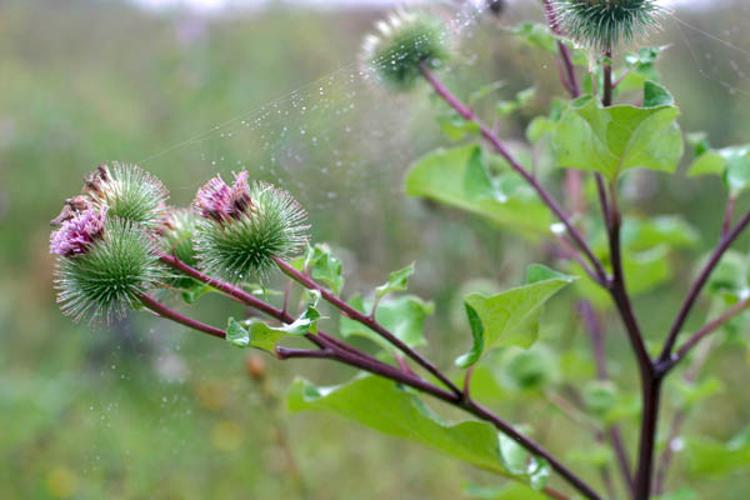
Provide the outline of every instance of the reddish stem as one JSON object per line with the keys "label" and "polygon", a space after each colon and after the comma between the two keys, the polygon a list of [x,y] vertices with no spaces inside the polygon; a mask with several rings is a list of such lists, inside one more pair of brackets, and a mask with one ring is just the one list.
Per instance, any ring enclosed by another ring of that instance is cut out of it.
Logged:
{"label": "reddish stem", "polygon": [[322,298],[351,319],[367,327],[379,335],[438,379],[455,394],[460,395],[462,391],[433,364],[416,351],[402,341],[371,316],[355,309],[333,293],[318,284],[306,275],[300,272],[281,258],[274,258],[275,262],[282,272],[308,289],[320,292]]}
{"label": "reddish stem", "polygon": [[732,195],[729,195],[726,206],[725,211],[722,227],[722,237],[726,237],[731,229],[732,221],[735,209],[736,203],[736,197]]}
{"label": "reddish stem", "polygon": [[175,310],[170,308],[156,300],[155,298],[147,294],[143,294],[139,298],[143,305],[157,314],[161,317],[168,319],[192,329],[219,338],[225,338],[225,334],[224,330],[212,326],[191,318],[180,313]]}
{"label": "reddish stem", "polygon": [[432,72],[427,66],[421,64],[420,69],[424,77],[433,88],[435,92],[465,120],[475,123],[480,129],[481,134],[492,146],[496,153],[503,157],[515,172],[519,174],[535,191],[543,202],[563,224],[571,238],[579,249],[591,263],[601,283],[606,282],[606,274],[602,264],[592,251],[579,231],[572,223],[569,217],[549,193],[532,174],[527,171],[510,152],[505,145],[489,127],[477,117],[473,110],[461,102]]}
{"label": "reddish stem", "polygon": [[725,253],[737,239],[750,223],[750,211],[748,211],[736,225],[726,235],[722,236],[716,248],[696,279],[691,286],[672,326],[659,358],[659,364],[669,365],[673,349],[677,339],[705,284]]}
{"label": "reddish stem", "polygon": [[[489,422],[500,431],[506,434],[527,450],[545,459],[556,472],[587,498],[596,499],[600,498],[592,488],[540,445],[516,431],[511,425],[482,406],[466,398],[462,391],[453,392],[447,391],[428,382],[413,373],[408,373],[378,360],[322,332],[315,335],[307,335],[307,339],[319,346],[317,350],[303,350],[277,347],[277,355],[283,359],[303,358],[312,359],[330,359],[409,386],[462,409],[480,419]],[[162,261],[196,279],[226,293],[231,297],[250,306],[258,309],[281,321],[288,322],[293,320],[288,314],[230,284],[212,278],[171,256],[162,256]],[[557,498],[566,498],[562,494],[552,489],[544,490]],[[448,380],[439,370],[441,377]],[[174,320],[181,319],[178,314]],[[316,289],[321,288],[315,283]]]}
{"label": "reddish stem", "polygon": [[716,331],[732,319],[746,310],[750,307],[750,299],[744,299],[730,308],[718,317],[708,323],[690,337],[676,352],[671,361],[670,368],[687,356],[690,351],[703,339]]}

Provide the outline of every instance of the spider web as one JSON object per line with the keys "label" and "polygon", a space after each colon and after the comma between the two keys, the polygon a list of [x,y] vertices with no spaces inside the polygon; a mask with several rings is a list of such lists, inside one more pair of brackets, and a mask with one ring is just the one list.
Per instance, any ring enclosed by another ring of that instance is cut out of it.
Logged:
{"label": "spider web", "polygon": [[[353,49],[352,62],[256,109],[242,113],[207,130],[141,160],[145,167],[158,171],[166,168],[179,155],[196,155],[205,166],[206,179],[216,172],[224,174],[243,169],[249,170],[252,176],[274,183],[290,191],[313,214],[324,218],[328,210],[367,205],[374,186],[391,194],[400,190],[400,175],[414,158],[434,144],[436,133],[428,100],[408,95],[394,95],[375,85],[369,72],[357,59],[357,52]],[[457,4],[446,3],[433,9],[446,20],[450,30],[460,36],[477,23],[483,3],[474,1]],[[191,178],[192,185],[179,186],[180,191],[194,190],[198,187]]]}

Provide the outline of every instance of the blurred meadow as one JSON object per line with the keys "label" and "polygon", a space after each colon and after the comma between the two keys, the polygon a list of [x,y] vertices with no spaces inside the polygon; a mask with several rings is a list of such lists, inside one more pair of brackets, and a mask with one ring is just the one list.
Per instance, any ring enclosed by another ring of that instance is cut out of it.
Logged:
{"label": "blurred meadow", "polygon": [[[359,42],[381,12],[374,8],[307,7],[274,1],[259,9],[234,8],[210,12],[179,9],[148,10],[128,2],[97,0],[4,0],[0,2],[0,498],[312,498],[317,499],[462,498],[468,484],[495,485],[498,479],[413,445],[386,438],[332,416],[316,414],[287,415],[283,408],[284,391],[296,373],[329,385],[351,377],[351,370],[316,362],[279,362],[262,355],[264,381],[250,378],[244,353],[142,313],[111,325],[75,324],[58,311],[52,286],[54,261],[48,253],[49,222],[66,198],[79,191],[83,176],[99,163],[114,160],[138,162],[164,180],[175,204],[189,204],[198,185],[215,173],[247,168],[256,176],[283,184],[309,208],[315,241],[328,241],[345,256],[347,292],[364,291],[382,282],[388,272],[416,260],[415,291],[436,303],[436,314],[428,321],[429,352],[445,367],[470,343],[461,315],[460,288],[466,281],[484,277],[503,287],[517,283],[527,263],[546,259],[542,248],[530,249],[521,240],[469,215],[404,197],[401,186],[404,171],[422,152],[447,141],[435,124],[436,106],[426,91],[394,99],[355,79]],[[685,131],[705,130],[717,147],[747,140],[750,129],[750,6],[738,0],[675,11],[684,24],[670,18],[651,44],[673,43],[660,69],[682,108]],[[447,79],[460,93],[502,79],[507,96],[536,83],[535,108],[502,123],[505,136],[520,138],[528,121],[560,93],[554,61],[519,45],[505,29],[522,19],[541,19],[537,2],[513,2],[500,17],[480,13]],[[684,213],[703,238],[689,253],[697,256],[712,245],[722,210],[719,181],[694,181],[680,174],[670,177],[647,175],[634,185],[628,210],[645,213]],[[725,387],[689,419],[690,430],[725,440],[750,423],[750,358],[745,350],[725,348],[721,364],[709,363]],[[572,462],[587,463],[580,450],[589,436],[551,405],[502,387],[502,377],[480,372],[477,384],[500,385],[502,397],[486,401],[512,421],[528,424],[537,438]],[[677,263],[675,281],[638,298],[636,305],[653,340],[661,339],[692,270]],[[703,498],[749,498],[748,468],[727,477],[699,477],[680,454],[671,480],[693,486]],[[582,344],[573,312],[558,299],[551,304],[543,336],[552,343]],[[626,389],[634,383],[630,353],[618,326],[610,329],[608,340],[614,375]],[[217,296],[202,299],[198,315],[210,322],[242,311]],[[578,358],[559,361],[564,369],[590,373],[590,363]]]}

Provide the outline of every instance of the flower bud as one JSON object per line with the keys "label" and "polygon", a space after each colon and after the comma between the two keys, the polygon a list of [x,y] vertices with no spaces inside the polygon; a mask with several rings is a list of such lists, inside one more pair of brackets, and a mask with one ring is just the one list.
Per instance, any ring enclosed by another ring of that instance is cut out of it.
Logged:
{"label": "flower bud", "polygon": [[166,209],[166,201],[168,197],[168,192],[160,180],[135,165],[115,162],[111,166],[101,165],[85,179],[84,193],[96,204],[107,208],[109,217],[115,217],[141,224],[151,228],[156,227],[163,217]]}
{"label": "flower bud", "polygon": [[120,218],[111,218],[105,208],[87,208],[71,216],[51,236],[50,251],[58,256],[55,281],[58,292],[58,300],[64,313],[78,320],[85,316],[109,319],[123,314],[127,309],[139,304],[140,295],[161,283],[162,269],[149,236],[138,225]]}
{"label": "flower bud", "polygon": [[554,7],[559,20],[566,33],[576,40],[590,47],[603,51],[609,51],[621,43],[629,43],[636,37],[658,27],[663,10],[654,0],[555,0]]}
{"label": "flower bud", "polygon": [[414,86],[420,75],[420,64],[432,70],[442,66],[449,57],[451,44],[449,34],[442,20],[430,14],[413,12],[400,9],[395,11],[387,19],[376,23],[376,32],[367,36],[363,44],[361,57],[366,70],[382,82],[398,90],[409,90]]}
{"label": "flower bud", "polygon": [[[194,212],[188,209],[177,209],[173,208],[168,210],[158,230],[160,237],[161,246],[165,252],[175,256],[181,261],[192,267],[196,267],[198,263],[194,244],[198,218]],[[167,279],[167,284],[177,288],[190,288],[198,283],[193,279],[184,275],[177,275]]]}
{"label": "flower bud", "polygon": [[65,257],[70,257],[86,253],[91,246],[103,237],[106,209],[87,208],[79,212],[74,212],[70,205],[66,204],[66,208],[57,219],[61,219],[61,227],[52,233],[50,240],[50,253]]}
{"label": "flower bud", "polygon": [[241,282],[251,277],[262,278],[273,265],[273,257],[285,258],[295,255],[307,242],[306,212],[288,192],[262,182],[249,183],[247,171],[235,175],[235,181],[230,188],[219,175],[209,181],[198,191],[194,204],[195,211],[202,217],[197,227],[196,250],[202,268],[231,282]]}

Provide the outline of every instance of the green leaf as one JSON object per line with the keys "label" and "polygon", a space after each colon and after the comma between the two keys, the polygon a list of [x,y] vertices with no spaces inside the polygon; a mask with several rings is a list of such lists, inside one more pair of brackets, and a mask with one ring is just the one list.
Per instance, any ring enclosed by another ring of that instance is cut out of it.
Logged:
{"label": "green leaf", "polygon": [[499,117],[506,117],[512,114],[519,109],[519,104],[515,101],[510,101],[500,100],[496,105],[496,111]]}
{"label": "green leaf", "polygon": [[669,248],[665,245],[661,245],[645,251],[639,252],[627,252],[623,257],[623,267],[626,277],[628,285],[628,291],[634,296],[648,292],[667,281],[673,276],[673,270],[670,264],[670,259]]}
{"label": "green leaf", "polygon": [[613,460],[613,453],[610,447],[602,444],[587,444],[584,448],[572,449],[567,455],[568,460],[577,464],[586,466],[599,468],[607,466],[611,464]]}
{"label": "green leaf", "polygon": [[322,317],[317,308],[321,295],[317,290],[309,290],[306,292],[312,296],[312,298],[305,307],[303,312],[293,323],[277,328],[281,331],[291,335],[304,335],[308,333],[317,333],[317,323]]}
{"label": "green leaf", "polygon": [[633,52],[626,54],[625,59],[626,67],[629,69],[641,72],[653,69],[655,64],[662,53],[669,49],[668,45],[655,47],[644,47],[639,49],[638,52]]}
{"label": "green leaf", "polygon": [[411,166],[405,181],[407,195],[427,198],[480,215],[498,224],[518,230],[528,235],[547,234],[551,220],[548,210],[540,203],[534,194],[528,191],[526,186],[519,183],[502,182],[502,177],[492,179],[480,146],[475,145],[448,149],[438,149],[426,155]]}
{"label": "green leaf", "polygon": [[250,345],[258,349],[273,353],[275,348],[282,339],[287,336],[287,333],[281,329],[270,326],[261,320],[254,318],[243,322],[250,336]]}
{"label": "green leaf", "polygon": [[496,111],[500,117],[506,117],[519,110],[527,107],[531,104],[536,96],[536,87],[531,87],[517,93],[514,100],[510,101],[506,101],[502,100],[497,102]]}
{"label": "green leaf", "polygon": [[455,113],[448,116],[445,116],[438,118],[438,123],[443,134],[451,141],[459,141],[470,135],[475,135],[479,133],[480,129],[479,125],[472,121],[468,121]]}
{"label": "green leaf", "polygon": [[655,500],[700,500],[700,496],[693,490],[688,488],[683,488],[673,492],[666,493],[662,495],[655,497]]}
{"label": "green leaf", "polygon": [[490,296],[479,294],[470,294],[465,299],[465,305],[473,340],[472,349],[455,361],[458,366],[465,368],[477,362],[483,353],[493,348],[514,345],[527,348],[535,342],[538,335],[538,322],[542,311],[542,307],[550,298],[567,285],[572,282],[575,278],[557,273],[553,275],[539,267],[531,267],[530,272],[532,278],[538,279],[547,275],[545,279]]}
{"label": "green leaf", "polygon": [[730,192],[733,196],[737,196],[750,188],[750,148],[744,148],[739,150],[745,153],[741,155],[739,151],[727,161],[726,172],[724,178],[725,182],[728,187]]}
{"label": "green leaf", "polygon": [[544,138],[554,133],[556,127],[555,122],[544,116],[538,116],[531,121],[527,127],[525,135],[527,139],[530,143],[535,144]]}
{"label": "green leaf", "polygon": [[716,267],[708,279],[707,288],[710,293],[719,294],[729,294],[738,296],[748,289],[748,264],[746,255],[730,250],[725,253]]}
{"label": "green leaf", "polygon": [[528,106],[533,102],[536,97],[537,93],[536,87],[532,87],[519,91],[516,95],[516,102],[520,108],[524,108]]}
{"label": "green leaf", "polygon": [[553,54],[557,54],[557,40],[546,25],[540,23],[526,22],[522,22],[512,29],[513,34],[528,45],[535,48],[539,48],[545,51]]}
{"label": "green leaf", "polygon": [[[425,345],[424,326],[426,318],[434,312],[434,303],[426,302],[414,295],[405,295],[394,298],[386,297],[379,304],[376,311],[376,320],[402,341],[411,347]],[[386,350],[393,350],[392,346],[378,334],[360,323],[350,318],[342,317],[340,323],[340,332],[343,337],[360,336],[371,340]],[[350,299],[349,304],[360,312],[371,311],[373,299],[364,300],[361,296],[357,295]]]}
{"label": "green leaf", "polygon": [[726,168],[727,163],[724,157],[717,151],[710,150],[705,152],[695,159],[692,164],[688,167],[688,175],[691,176],[714,175],[722,175]]}
{"label": "green leaf", "polygon": [[614,180],[620,173],[633,168],[643,168],[671,173],[677,168],[684,149],[682,135],[676,121],[680,111],[675,106],[665,105],[647,108],[641,108],[629,105],[619,105],[603,108],[596,99],[589,95],[576,100],[565,113],[558,124],[553,142],[558,164],[562,167],[596,171]]}
{"label": "green leaf", "polygon": [[248,342],[245,346],[249,345],[256,348],[270,352],[273,352],[278,342],[288,335],[295,336],[301,336],[310,333],[314,334],[317,333],[318,323],[322,318],[317,306],[320,299],[320,292],[314,291],[309,291],[313,299],[308,303],[300,316],[293,323],[276,326],[272,326],[256,318],[252,318],[243,322],[244,326],[249,334]]}
{"label": "green leaf", "polygon": [[686,134],[686,142],[693,148],[693,152],[696,157],[700,156],[711,149],[710,143],[708,139],[708,133],[700,131]]}
{"label": "green leaf", "polygon": [[669,46],[642,48],[637,52],[630,53],[625,56],[625,65],[628,71],[616,87],[619,93],[634,91],[642,89],[645,82],[649,81],[659,82],[661,78],[655,64],[660,54],[666,50]]}
{"label": "green leaf", "polygon": [[340,260],[334,256],[329,246],[325,244],[316,244],[313,246],[309,246],[304,258],[298,258],[292,263],[297,270],[306,271],[316,282],[324,284],[327,287],[336,295],[340,294],[344,284],[342,265]]}
{"label": "green leaf", "polygon": [[226,341],[237,347],[244,348],[249,346],[251,341],[249,331],[233,318],[231,316],[228,320],[228,325],[226,331]]}
{"label": "green leaf", "polygon": [[686,449],[691,473],[701,476],[711,476],[715,477],[725,475],[734,471],[747,469],[750,465],[750,426],[725,443],[708,437],[696,437],[687,439]]}
{"label": "green leaf", "polygon": [[602,418],[611,412],[618,402],[618,396],[617,387],[610,381],[600,381],[596,380],[588,382],[584,387],[583,394],[584,403],[588,411],[597,417]]}
{"label": "green leaf", "polygon": [[695,159],[688,171],[689,176],[710,175],[722,175],[725,182],[732,196],[737,196],[750,188],[750,144],[746,145],[728,147],[717,150],[709,149]]}
{"label": "green leaf", "polygon": [[692,226],[680,216],[657,216],[642,220],[630,218],[624,220],[622,230],[622,237],[623,245],[630,251],[645,251],[660,245],[667,245],[672,248],[693,248],[700,242],[700,235],[697,229]]}
{"label": "green leaf", "polygon": [[681,379],[677,381],[675,385],[676,389],[677,403],[681,408],[688,408],[694,406],[698,403],[722,391],[724,387],[722,380],[715,376],[708,376],[702,381],[695,383],[688,383]]}
{"label": "green leaf", "polygon": [[611,425],[619,422],[628,421],[635,422],[641,414],[641,406],[640,395],[636,394],[630,394],[624,395],[620,394],[614,406],[603,416],[602,420],[605,425]]}
{"label": "green leaf", "polygon": [[415,272],[415,264],[411,262],[411,264],[397,271],[392,272],[389,276],[388,281],[375,289],[375,296],[379,299],[393,292],[402,292],[407,290],[408,280]]}
{"label": "green leaf", "polygon": [[551,350],[542,345],[537,344],[532,348],[527,350],[516,347],[510,348],[503,352],[497,362],[493,361],[492,365],[495,366],[495,371],[503,387],[515,390],[530,392],[539,391],[559,377],[557,360]]}
{"label": "green leaf", "polygon": [[300,379],[295,380],[288,397],[288,406],[291,411],[322,410],[335,413],[383,433],[415,442],[485,470],[529,484],[533,484],[536,489],[544,488],[549,469],[546,462],[528,454],[510,438],[498,433],[493,426],[485,422],[469,421],[453,424],[447,422],[427,407],[419,398],[390,381],[378,377],[364,376],[340,386],[320,388]]}
{"label": "green leaf", "polygon": [[526,284],[531,284],[543,281],[552,280],[561,280],[568,281],[572,280],[571,276],[562,273],[542,264],[532,264],[528,266],[526,273]]}
{"label": "green leaf", "polygon": [[469,105],[473,107],[477,102],[490,95],[496,92],[505,87],[506,83],[500,80],[482,86],[478,89],[470,94],[468,101]]}
{"label": "green leaf", "polygon": [[211,286],[195,281],[192,286],[188,288],[183,290],[181,294],[183,299],[186,303],[191,305],[196,303],[201,297],[214,290]]}
{"label": "green leaf", "polygon": [[502,486],[486,486],[470,485],[465,488],[464,493],[468,498],[482,500],[544,500],[548,497],[521,483],[510,483]]}
{"label": "green leaf", "polygon": [[643,104],[645,108],[649,108],[663,106],[672,106],[675,102],[671,93],[664,87],[652,81],[646,81],[644,84],[644,99]]}

